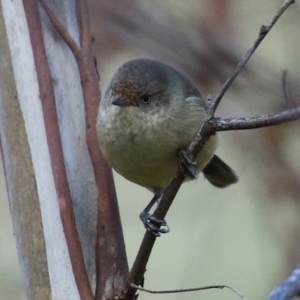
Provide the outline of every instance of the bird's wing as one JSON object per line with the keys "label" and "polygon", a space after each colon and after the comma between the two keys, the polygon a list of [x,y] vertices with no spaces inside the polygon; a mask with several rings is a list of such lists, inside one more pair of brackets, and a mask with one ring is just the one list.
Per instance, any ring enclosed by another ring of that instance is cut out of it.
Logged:
{"label": "bird's wing", "polygon": [[189,105],[199,105],[206,110],[206,103],[204,99],[200,97],[192,96],[190,97],[188,97],[184,99],[184,102]]}

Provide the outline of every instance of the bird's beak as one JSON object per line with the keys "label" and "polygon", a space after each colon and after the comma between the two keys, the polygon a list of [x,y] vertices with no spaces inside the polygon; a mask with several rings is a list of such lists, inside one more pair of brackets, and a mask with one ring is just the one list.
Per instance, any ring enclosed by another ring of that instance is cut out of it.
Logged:
{"label": "bird's beak", "polygon": [[112,101],[112,104],[120,107],[134,106],[134,103],[127,98],[123,96],[119,95],[121,96],[114,97],[116,98]]}

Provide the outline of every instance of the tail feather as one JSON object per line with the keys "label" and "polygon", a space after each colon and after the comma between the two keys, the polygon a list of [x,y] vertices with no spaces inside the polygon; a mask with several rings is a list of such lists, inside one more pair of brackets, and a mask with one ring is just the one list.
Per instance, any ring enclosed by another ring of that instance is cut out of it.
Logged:
{"label": "tail feather", "polygon": [[238,182],[238,178],[236,174],[226,163],[221,160],[218,156],[214,155],[210,162],[208,164],[202,171],[204,175],[212,185],[222,188],[234,183]]}

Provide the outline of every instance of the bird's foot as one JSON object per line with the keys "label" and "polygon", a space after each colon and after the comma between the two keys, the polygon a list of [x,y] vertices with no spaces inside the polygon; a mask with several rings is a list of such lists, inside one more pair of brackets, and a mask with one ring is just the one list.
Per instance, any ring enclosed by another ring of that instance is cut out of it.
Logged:
{"label": "bird's foot", "polygon": [[191,177],[192,179],[197,178],[198,173],[197,170],[197,165],[195,161],[192,161],[184,150],[180,150],[178,153],[179,159],[179,167],[180,167],[182,172],[187,176]]}
{"label": "bird's foot", "polygon": [[140,214],[140,218],[144,225],[147,230],[157,237],[161,236],[161,234],[168,233],[170,230],[165,220],[157,218],[145,211],[144,211]]}

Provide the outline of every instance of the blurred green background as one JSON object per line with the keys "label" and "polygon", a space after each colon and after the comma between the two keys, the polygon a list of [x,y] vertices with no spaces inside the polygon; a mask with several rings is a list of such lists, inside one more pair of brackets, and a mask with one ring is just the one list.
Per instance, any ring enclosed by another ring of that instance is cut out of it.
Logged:
{"label": "blurred green background", "polygon": [[[265,299],[273,287],[286,277],[296,265],[299,260],[300,228],[299,224],[300,210],[300,154],[299,122],[269,128],[250,131],[223,132],[217,154],[236,171],[240,179],[239,183],[223,190],[212,187],[201,175],[197,181],[183,185],[167,217],[171,232],[157,240],[146,273],[145,288],[158,290],[195,287],[216,284],[227,284],[238,290],[248,299]],[[181,1],[177,0],[95,1],[90,0],[91,23],[95,40],[94,45],[97,58],[103,94],[110,78],[117,67],[127,60],[140,57],[154,58],[172,65],[188,76],[199,88],[203,95],[216,94],[237,63],[256,38],[260,25],[268,23],[283,2],[278,0],[258,1],[215,0]],[[277,111],[296,105],[299,99],[300,34],[299,2],[290,7],[267,37],[220,105],[216,115],[225,117],[255,115]],[[0,185],[0,300],[21,300],[25,298],[4,180],[2,171]],[[129,263],[132,264],[144,233],[144,229],[138,216],[152,196],[150,192],[126,180],[115,174],[116,183]],[[229,290],[210,290],[196,293],[169,295],[150,295],[143,292],[139,299],[240,299]],[[288,70],[285,86],[289,98],[283,96],[283,70]]]}

